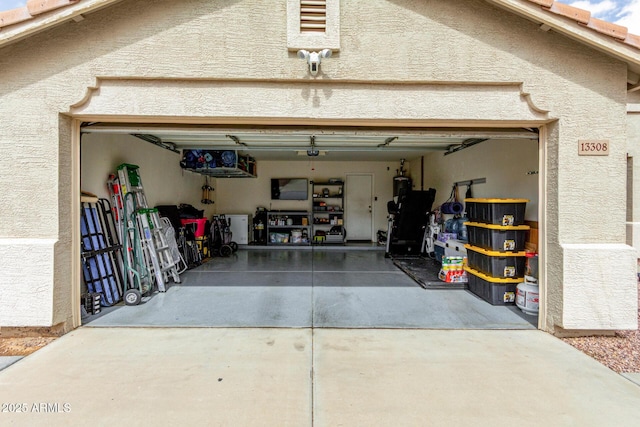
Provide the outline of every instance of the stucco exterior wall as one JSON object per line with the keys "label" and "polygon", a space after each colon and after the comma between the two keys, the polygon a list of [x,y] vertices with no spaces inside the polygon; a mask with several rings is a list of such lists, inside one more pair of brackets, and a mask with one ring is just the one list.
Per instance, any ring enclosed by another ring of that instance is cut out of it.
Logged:
{"label": "stucco exterior wall", "polygon": [[627,192],[627,244],[632,245],[636,250],[640,250],[640,192],[640,151],[640,90],[639,92],[631,93],[628,100],[627,126],[628,144],[628,169]]}
{"label": "stucco exterior wall", "polygon": [[[608,309],[617,313],[613,322],[582,322],[564,316],[584,309],[586,318],[596,317],[592,303],[619,293],[631,295],[636,290],[624,262],[624,280],[599,282],[588,299],[576,294],[564,299],[563,287],[597,285],[565,271],[575,248],[578,244],[585,275],[600,276],[609,269],[608,259],[625,253],[626,116],[626,65],[555,33],[544,33],[534,24],[478,0],[417,1],[413,0],[355,0],[341,3],[341,48],[339,54],[323,62],[317,81],[307,89],[285,91],[287,101],[275,106],[272,116],[296,114],[291,105],[305,106],[297,117],[341,116],[348,119],[372,104],[358,89],[342,104],[331,104],[333,85],[343,81],[399,83],[375,100],[374,110],[385,114],[371,119],[402,120],[413,112],[392,102],[410,82],[449,83],[466,82],[487,84],[502,83],[521,85],[523,98],[555,120],[545,125],[546,162],[547,316],[546,330],[568,325],[572,328],[630,328],[637,315],[635,299],[618,298]],[[2,292],[11,300],[22,301],[22,289],[40,286],[55,297],[54,310],[50,299],[16,307],[0,306],[0,324],[49,325],[69,318],[72,278],[69,261],[72,246],[68,214],[74,191],[69,180],[74,148],[59,115],[83,99],[99,77],[182,79],[178,98],[160,97],[162,83],[138,92],[123,107],[131,114],[146,117],[156,109],[205,121],[212,118],[205,112],[213,105],[247,108],[269,99],[209,98],[207,86],[216,87],[216,79],[243,79],[245,86],[262,85],[256,81],[309,82],[306,66],[287,50],[286,3],[251,0],[192,1],[188,2],[130,0],[91,15],[79,23],[70,23],[0,49],[0,120],[5,127],[0,135],[0,181],[13,190],[0,193],[0,252],[7,255],[16,244],[24,248],[25,258],[1,258]],[[489,114],[506,124],[513,113],[503,104],[486,101],[504,89],[499,87],[477,92],[471,103],[449,96],[430,95],[416,101],[415,107],[424,111],[420,120],[444,123],[455,113],[461,123],[478,126]],[[609,139],[612,153],[605,157],[577,157],[578,139]],[[55,270],[56,274],[24,277],[24,264],[37,260]],[[93,100],[100,98],[99,90],[92,92]],[[604,221],[599,207],[608,210]]]}

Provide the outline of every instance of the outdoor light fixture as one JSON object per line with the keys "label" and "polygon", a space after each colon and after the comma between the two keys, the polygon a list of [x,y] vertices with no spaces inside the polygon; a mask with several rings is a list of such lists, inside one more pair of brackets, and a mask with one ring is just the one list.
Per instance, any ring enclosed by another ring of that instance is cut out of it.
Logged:
{"label": "outdoor light fixture", "polygon": [[320,66],[320,64],[323,58],[330,58],[332,54],[332,49],[324,49],[319,52],[310,52],[306,50],[299,50],[297,53],[298,58],[305,60],[309,65],[309,70],[312,76],[317,76]]}

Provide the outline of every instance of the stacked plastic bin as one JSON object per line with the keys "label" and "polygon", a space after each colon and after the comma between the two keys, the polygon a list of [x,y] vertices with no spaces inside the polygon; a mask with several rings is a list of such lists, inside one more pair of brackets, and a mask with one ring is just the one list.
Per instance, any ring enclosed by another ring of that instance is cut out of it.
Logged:
{"label": "stacked plastic bin", "polygon": [[516,292],[517,285],[523,281],[526,263],[525,245],[526,235],[530,227],[524,224],[524,217],[527,199],[470,198],[465,200],[467,213],[470,222],[466,223],[469,243],[466,245],[468,262],[465,268],[468,274],[469,290],[493,305],[515,304]]}

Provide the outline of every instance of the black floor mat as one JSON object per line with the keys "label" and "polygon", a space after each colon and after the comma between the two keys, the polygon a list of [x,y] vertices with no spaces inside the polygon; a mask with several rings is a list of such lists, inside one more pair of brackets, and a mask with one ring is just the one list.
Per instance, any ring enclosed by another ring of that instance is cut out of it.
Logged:
{"label": "black floor mat", "polygon": [[445,283],[438,278],[438,274],[442,265],[434,260],[429,258],[417,257],[393,257],[393,263],[421,286],[426,289],[467,289],[467,283]]}

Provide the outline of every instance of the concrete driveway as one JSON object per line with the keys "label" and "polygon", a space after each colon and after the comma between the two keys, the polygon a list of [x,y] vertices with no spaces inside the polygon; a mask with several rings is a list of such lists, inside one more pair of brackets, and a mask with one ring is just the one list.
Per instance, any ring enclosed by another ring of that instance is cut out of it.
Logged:
{"label": "concrete driveway", "polygon": [[160,426],[503,426],[637,426],[640,419],[640,387],[554,337],[537,330],[436,330],[233,328],[84,328],[70,333],[0,372],[0,425],[49,426],[93,425]]}

